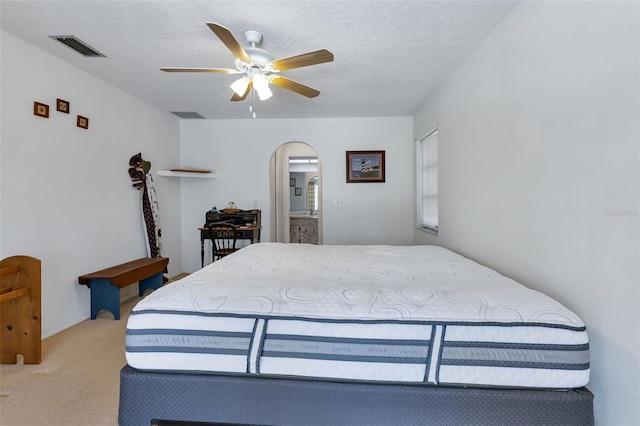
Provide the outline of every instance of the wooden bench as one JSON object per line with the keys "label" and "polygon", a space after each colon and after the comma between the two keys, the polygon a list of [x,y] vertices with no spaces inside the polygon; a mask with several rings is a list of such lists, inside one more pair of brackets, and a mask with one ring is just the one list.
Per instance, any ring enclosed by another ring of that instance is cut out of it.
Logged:
{"label": "wooden bench", "polygon": [[39,364],[41,360],[41,260],[27,256],[13,256],[0,261],[0,318],[1,329],[0,362],[4,364],[17,364],[17,355],[22,355],[24,364]]}
{"label": "wooden bench", "polygon": [[139,281],[139,297],[143,296],[146,290],[151,289],[155,290],[161,287],[163,283],[162,274],[165,270],[170,258],[142,258],[137,260],[81,276],[77,279],[80,285],[87,285],[91,292],[91,319],[95,319],[99,311],[108,309],[113,315],[115,320],[120,320],[120,289]]}

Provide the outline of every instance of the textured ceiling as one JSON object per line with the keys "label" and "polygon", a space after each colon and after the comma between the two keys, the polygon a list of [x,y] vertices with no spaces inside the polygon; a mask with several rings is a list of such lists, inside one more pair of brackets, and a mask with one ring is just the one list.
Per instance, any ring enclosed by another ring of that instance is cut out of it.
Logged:
{"label": "textured ceiling", "polygon": [[[513,7],[514,2],[500,1],[164,1],[4,1],[0,3],[1,25],[3,29],[97,77],[164,111],[195,111],[207,118],[249,118],[249,102],[229,102],[232,92],[229,86],[238,77],[234,75],[204,73],[184,74],[160,72],[159,67],[234,67],[234,57],[207,26],[205,22],[215,22],[227,27],[241,44],[247,46],[243,31],[249,29],[259,30],[265,37],[261,46],[278,59],[320,49],[329,49],[336,59],[332,62],[283,72],[284,76],[320,90],[319,97],[309,99],[278,87],[273,87],[274,96],[266,101],[256,103],[258,118],[278,118],[411,116],[417,108],[486,37]],[[87,58],[52,39],[50,35],[74,35],[107,57]]]}

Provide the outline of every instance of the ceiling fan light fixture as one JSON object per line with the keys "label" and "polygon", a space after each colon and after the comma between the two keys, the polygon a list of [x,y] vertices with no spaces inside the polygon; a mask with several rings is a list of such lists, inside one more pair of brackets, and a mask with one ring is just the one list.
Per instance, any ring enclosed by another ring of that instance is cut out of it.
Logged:
{"label": "ceiling fan light fixture", "polygon": [[245,94],[250,83],[250,79],[246,76],[243,76],[230,85],[231,89],[239,96],[243,96]]}
{"label": "ceiling fan light fixture", "polygon": [[272,97],[273,94],[269,87],[265,87],[261,89],[256,89],[260,101],[264,101],[267,100]]}
{"label": "ceiling fan light fixture", "polygon": [[[245,100],[250,95],[251,109],[257,93],[261,102],[271,98],[273,94],[269,86],[272,84],[306,97],[313,98],[321,94],[318,90],[289,79],[279,74],[282,71],[305,67],[333,61],[334,57],[330,51],[323,49],[283,58],[274,61],[272,55],[267,51],[259,47],[262,40],[262,34],[254,30],[247,30],[244,34],[250,47],[243,47],[234,36],[228,28],[214,22],[210,22],[206,24],[210,29],[235,57],[235,69],[227,68],[202,68],[186,67],[160,68],[164,72],[218,73],[233,74],[242,74],[243,76],[229,85],[234,93],[230,100],[236,102]],[[255,89],[255,94],[251,89]]]}
{"label": "ceiling fan light fixture", "polygon": [[265,75],[260,72],[255,72],[252,76],[252,80],[253,86],[256,90],[258,94],[259,99],[262,101],[269,99],[273,94],[269,87],[269,80]]}
{"label": "ceiling fan light fixture", "polygon": [[252,81],[255,88],[259,91],[263,89],[268,89],[269,82],[266,76],[259,72],[257,72],[252,74]]}

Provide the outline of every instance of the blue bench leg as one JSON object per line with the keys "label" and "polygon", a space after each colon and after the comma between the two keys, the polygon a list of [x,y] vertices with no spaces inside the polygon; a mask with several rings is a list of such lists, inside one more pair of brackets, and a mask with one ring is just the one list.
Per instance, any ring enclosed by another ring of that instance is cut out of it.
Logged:
{"label": "blue bench leg", "polygon": [[113,315],[115,320],[120,320],[120,304],[119,287],[112,285],[108,279],[96,279],[90,281],[91,305],[91,319],[96,319],[97,315],[100,310],[109,310]]}
{"label": "blue bench leg", "polygon": [[161,273],[160,273],[139,281],[139,296],[142,297],[146,290],[150,289],[155,290],[162,287],[163,278]]}

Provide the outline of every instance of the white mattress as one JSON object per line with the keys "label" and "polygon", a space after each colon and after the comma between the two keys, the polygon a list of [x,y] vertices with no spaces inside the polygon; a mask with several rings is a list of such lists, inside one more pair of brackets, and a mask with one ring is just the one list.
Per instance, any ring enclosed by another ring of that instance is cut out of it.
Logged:
{"label": "white mattress", "polygon": [[203,372],[311,377],[330,379],[412,383],[416,384],[545,388],[574,388],[586,385],[589,379],[589,346],[585,326],[575,314],[550,297],[527,288],[492,270],[443,248],[432,246],[321,246],[301,244],[260,243],[251,245],[184,278],[155,291],[137,304],[127,323],[126,354],[128,365],[141,370]]}

